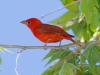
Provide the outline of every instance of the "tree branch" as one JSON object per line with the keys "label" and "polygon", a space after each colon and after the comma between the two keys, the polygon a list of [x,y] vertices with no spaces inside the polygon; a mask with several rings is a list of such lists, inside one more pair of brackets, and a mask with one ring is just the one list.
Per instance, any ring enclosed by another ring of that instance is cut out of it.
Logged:
{"label": "tree branch", "polygon": [[8,48],[14,48],[27,49],[42,49],[46,48],[51,49],[58,49],[62,47],[63,48],[72,47],[70,46],[75,46],[77,45],[72,43],[70,44],[59,46],[46,46],[48,47],[44,46],[26,46],[16,45],[12,45],[0,44],[1,47]]}
{"label": "tree branch", "polygon": [[[9,48],[17,48],[25,50],[26,49],[46,49],[44,48],[50,49],[54,49],[65,48],[73,46],[78,46],[76,44],[72,43],[69,44],[60,46],[28,46],[16,45],[10,45],[4,44],[0,44],[0,47]],[[86,45],[86,42],[81,42],[83,43],[78,43],[83,46]],[[96,43],[98,41],[89,41],[91,42],[87,42],[87,44],[92,43],[92,42]]]}
{"label": "tree branch", "polygon": [[59,7],[59,8],[48,13],[41,16],[40,18],[43,18],[48,15],[58,11],[62,9],[72,5],[79,2],[81,0],[76,0],[78,1],[74,1],[71,3],[62,7]]}

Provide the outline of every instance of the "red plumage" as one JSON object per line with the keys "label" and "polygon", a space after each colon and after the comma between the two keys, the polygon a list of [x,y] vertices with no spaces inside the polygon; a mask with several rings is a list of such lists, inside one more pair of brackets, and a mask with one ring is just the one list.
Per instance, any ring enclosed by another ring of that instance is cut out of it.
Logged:
{"label": "red plumage", "polygon": [[80,44],[72,39],[73,36],[74,38],[74,36],[69,34],[61,28],[57,26],[43,23],[38,19],[36,18],[31,18],[24,21],[21,21],[21,23],[26,24],[30,30],[31,30],[35,37],[39,39],[41,41],[45,43],[50,43],[61,42],[61,40],[66,39],[66,40],[70,40],[74,43],[80,46],[82,46]]}

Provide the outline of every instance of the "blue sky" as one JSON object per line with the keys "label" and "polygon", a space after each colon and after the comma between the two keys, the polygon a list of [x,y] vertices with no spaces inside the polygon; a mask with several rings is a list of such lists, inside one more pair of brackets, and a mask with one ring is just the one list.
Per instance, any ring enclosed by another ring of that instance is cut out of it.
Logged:
{"label": "blue sky", "polygon": [[[33,35],[30,31],[25,25],[21,24],[20,25],[20,21],[33,17],[40,17],[40,16],[58,8],[63,6],[60,0],[1,0],[0,3],[0,35],[0,44],[5,44],[18,45],[39,46],[43,46],[44,44],[33,36]],[[48,60],[42,61],[41,61],[43,57],[47,54],[49,50],[37,49],[33,49],[35,50],[26,50],[21,53],[21,55],[18,60],[18,68],[17,68],[19,75],[40,75],[44,70],[50,66],[44,67],[44,66]],[[15,60],[17,53],[18,50],[21,50],[19,49],[8,49],[10,50],[15,54],[7,53],[9,52],[4,52],[4,54],[0,52],[0,56],[1,56],[3,60],[2,64],[0,64],[0,68],[4,69],[0,72],[0,75],[16,75],[15,70],[14,72],[15,66]],[[40,19],[42,22],[47,23],[52,20],[58,17],[64,13],[65,11],[66,13],[66,9],[64,9],[54,13],[47,16],[42,19]],[[58,43],[56,44],[47,44],[50,45],[58,45]],[[66,42],[68,43],[67,40]]]}

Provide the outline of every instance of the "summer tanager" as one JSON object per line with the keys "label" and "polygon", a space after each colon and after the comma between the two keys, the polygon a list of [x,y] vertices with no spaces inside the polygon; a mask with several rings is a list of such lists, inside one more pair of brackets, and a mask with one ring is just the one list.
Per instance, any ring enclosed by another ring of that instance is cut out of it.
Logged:
{"label": "summer tanager", "polygon": [[82,46],[80,44],[72,39],[73,36],[74,38],[74,36],[69,34],[61,28],[57,26],[43,23],[38,19],[36,18],[32,18],[28,19],[20,22],[23,24],[27,25],[27,27],[31,30],[35,37],[39,39],[41,41],[45,43],[45,46],[48,42],[49,43],[61,42],[63,39],[70,40],[74,43],[78,45],[78,46]]}

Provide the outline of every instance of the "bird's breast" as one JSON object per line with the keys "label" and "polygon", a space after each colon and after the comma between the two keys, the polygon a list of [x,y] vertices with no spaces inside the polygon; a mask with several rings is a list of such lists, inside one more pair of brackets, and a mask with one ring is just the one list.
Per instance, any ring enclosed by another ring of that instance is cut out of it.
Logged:
{"label": "bird's breast", "polygon": [[37,38],[41,41],[45,43],[47,43],[45,42],[49,43],[59,42],[64,38],[55,34],[45,34],[37,32],[36,33],[35,31],[34,36]]}

